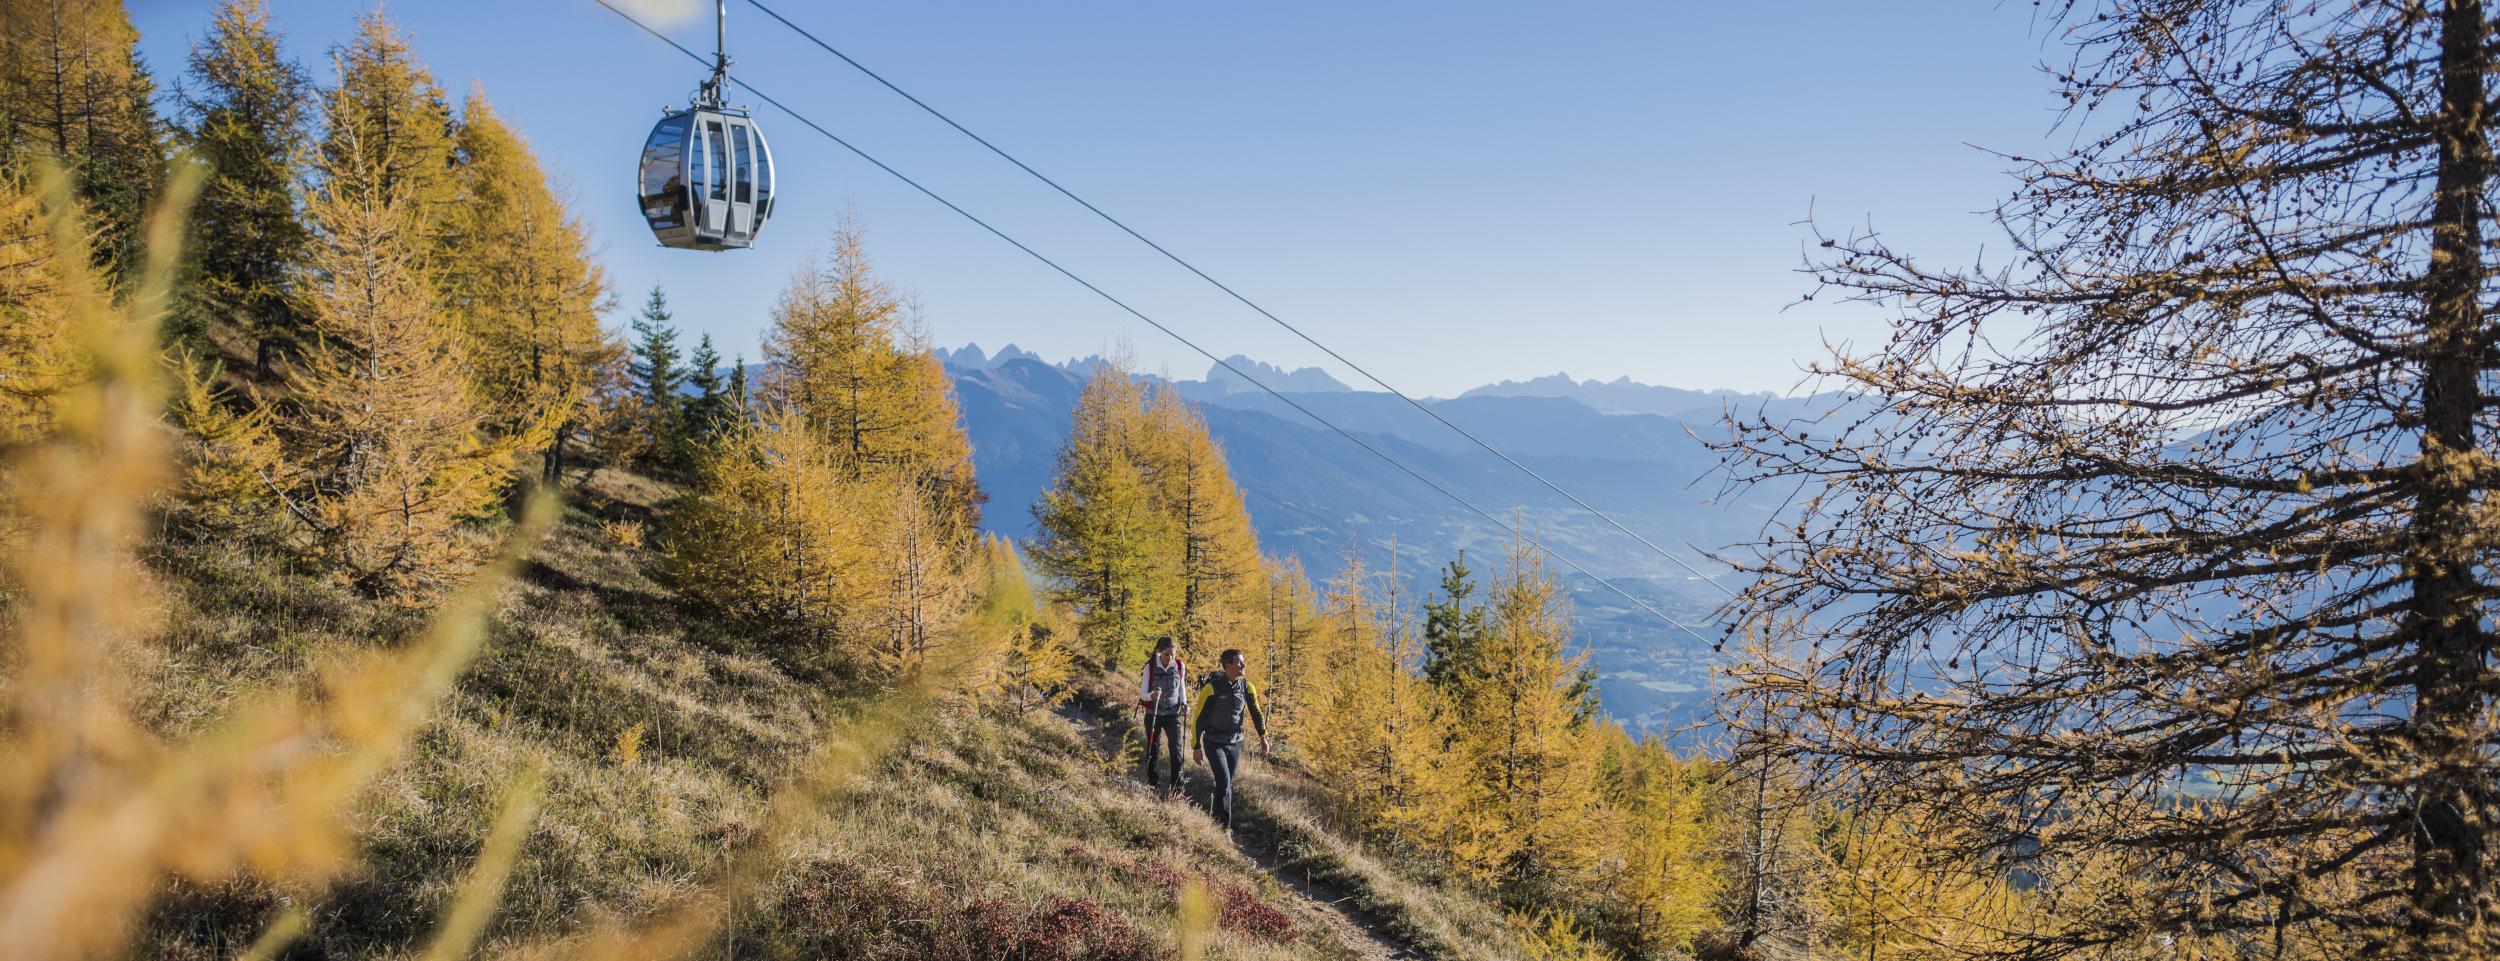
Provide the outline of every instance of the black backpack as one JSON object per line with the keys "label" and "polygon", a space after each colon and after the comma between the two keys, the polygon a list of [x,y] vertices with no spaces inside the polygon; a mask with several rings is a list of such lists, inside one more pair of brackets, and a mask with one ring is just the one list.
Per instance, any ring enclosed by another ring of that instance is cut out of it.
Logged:
{"label": "black backpack", "polygon": [[1209,695],[1204,707],[1202,726],[1208,733],[1216,736],[1219,743],[1229,743],[1237,739],[1244,727],[1247,704],[1245,685],[1219,672],[1209,676],[1204,683],[1209,689]]}

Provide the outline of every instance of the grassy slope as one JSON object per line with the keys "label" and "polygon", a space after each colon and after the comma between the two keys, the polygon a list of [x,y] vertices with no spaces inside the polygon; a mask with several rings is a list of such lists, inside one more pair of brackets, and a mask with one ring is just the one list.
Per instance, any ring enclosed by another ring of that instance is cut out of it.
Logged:
{"label": "grassy slope", "polygon": [[[1469,961],[1496,961],[1524,954],[1499,910],[1476,896],[1418,880],[1423,870],[1353,838],[1347,828],[1331,817],[1320,786],[1287,755],[1270,762],[1247,762],[1237,793],[1238,842],[1275,876],[1305,888],[1307,897],[1344,904],[1385,938],[1431,957]],[[1122,699],[1105,680],[1095,679],[1076,691],[1071,712],[1103,731],[1132,756],[1142,735],[1135,712],[1117,706]],[[1192,798],[1202,797],[1201,768],[1190,771]]]}
{"label": "grassy slope", "polygon": [[[644,573],[648,552],[609,535],[604,523],[646,520],[667,489],[632,475],[602,472],[588,485],[512,594],[488,647],[407,760],[386,777],[354,816],[364,849],[352,870],[326,892],[283,892],[247,881],[180,884],[162,900],[139,954],[167,958],[229,958],[288,903],[309,908],[314,922],[292,957],[394,957],[421,945],[478,851],[505,783],[528,767],[545,771],[548,794],[491,932],[489,948],[554,939],[699,893],[756,822],[775,783],[866,694],[780,670],[723,628],[690,616]],[[794,858],[726,935],[724,955],[749,958],[1170,957],[1175,891],[1196,879],[1222,910],[1213,956],[1252,959],[1382,957],[1328,908],[1271,877],[1189,807],[1151,802],[1134,784],[1132,760],[1108,756],[1086,731],[1047,710],[1006,717],[945,706],[917,720],[911,736],[798,843]],[[223,542],[168,547],[157,563],[167,582],[163,657],[142,669],[149,716],[171,734],[196,730],[244,696],[305,686],[329,654],[409,634],[422,615],[358,598],[245,546]],[[1490,910],[1404,880],[1325,828],[1307,791],[1288,774],[1257,772],[1249,779],[1252,848],[1270,861],[1344,893],[1375,923],[1434,954],[1472,959],[1500,953]],[[619,756],[627,731],[640,731],[632,760]]]}

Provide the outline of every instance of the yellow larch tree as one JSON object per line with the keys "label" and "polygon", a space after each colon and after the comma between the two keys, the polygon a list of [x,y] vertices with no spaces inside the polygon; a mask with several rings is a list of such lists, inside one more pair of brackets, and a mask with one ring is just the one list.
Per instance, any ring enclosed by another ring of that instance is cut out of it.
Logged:
{"label": "yellow larch tree", "polygon": [[1398,592],[1394,569],[1386,578],[1374,575],[1359,558],[1351,555],[1325,594],[1312,669],[1303,675],[1307,698],[1297,746],[1355,823],[1374,836],[1404,841],[1432,852],[1439,821],[1453,814],[1444,727],[1437,696],[1412,668],[1420,654],[1420,630]]}
{"label": "yellow larch tree", "polygon": [[1177,572],[1168,561],[1178,556],[1176,530],[1156,504],[1154,492],[1136,456],[1143,416],[1143,393],[1123,365],[1106,362],[1087,381],[1072,412],[1072,427],[1058,454],[1053,476],[1033,509],[1040,532],[1030,551],[1035,564],[1052,580],[1052,599],[1072,609],[1086,648],[1106,666],[1116,669],[1139,662],[1171,621],[1179,593]]}
{"label": "yellow larch tree", "polygon": [[1144,414],[1133,446],[1141,471],[1150,482],[1158,510],[1169,520],[1178,553],[1167,562],[1178,575],[1178,594],[1170,631],[1187,657],[1210,665],[1221,648],[1238,647],[1251,635],[1257,614],[1260,558],[1249,516],[1222,451],[1211,436],[1202,416],[1176,391],[1162,385],[1146,391]]}
{"label": "yellow larch tree", "polygon": [[1478,814],[1472,836],[1462,838],[1461,872],[1499,886],[1511,899],[1529,902],[1557,900],[1584,887],[1597,865],[1606,833],[1601,810],[1596,747],[1576,718],[1575,684],[1586,655],[1569,653],[1565,598],[1531,543],[1523,539],[1509,546],[1506,572],[1489,595],[1487,625],[1476,670],[1468,673],[1455,694],[1454,746],[1474,772],[1474,795],[1464,806]]}
{"label": "yellow larch tree", "polygon": [[453,536],[461,522],[490,514],[503,490],[511,461],[510,448],[487,437],[463,371],[467,363],[459,341],[436,308],[424,241],[405,181],[394,187],[374,153],[350,148],[329,163],[309,209],[318,234],[310,254],[314,343],[288,378],[291,392],[279,424],[293,471],[288,502],[294,515],[314,529],[316,547],[342,575],[366,589],[423,592],[464,571],[481,555],[474,540]]}
{"label": "yellow larch tree", "polygon": [[1326,785],[1354,823],[1370,827],[1380,810],[1375,796],[1363,775],[1371,759],[1371,739],[1378,729],[1382,672],[1373,669],[1379,619],[1369,571],[1360,556],[1349,553],[1337,576],[1331,579],[1319,599],[1320,620],[1310,639],[1304,682],[1299,690],[1302,718],[1295,746],[1319,782]]}
{"label": "yellow larch tree", "polygon": [[1725,861],[1727,825],[1713,800],[1720,774],[1706,759],[1679,757],[1658,740],[1635,741],[1619,724],[1599,725],[1593,733],[1603,744],[1609,802],[1623,814],[1609,901],[1615,921],[1632,941],[1646,948],[1690,952],[1698,936],[1721,927],[1719,905],[1731,878]]}
{"label": "yellow larch tree", "polygon": [[25,522],[41,505],[29,504],[16,467],[20,453],[51,438],[60,426],[65,398],[92,379],[94,365],[80,329],[80,319],[110,315],[113,299],[105,273],[93,264],[87,230],[67,176],[40,160],[31,171],[47,178],[41,191],[29,189],[20,176],[0,168],[0,549],[21,543]]}
{"label": "yellow larch tree", "polygon": [[1254,629],[1260,658],[1253,663],[1262,665],[1265,682],[1261,688],[1270,727],[1291,744],[1300,719],[1304,687],[1309,683],[1310,660],[1314,656],[1313,637],[1322,623],[1315,594],[1298,559],[1262,557],[1260,579],[1263,592],[1258,613],[1263,623]]}
{"label": "yellow larch tree", "polygon": [[1925,820],[1912,811],[1842,811],[1827,806],[1822,815],[1822,862],[1815,867],[1813,897],[1824,923],[1823,937],[1840,956],[1865,961],[1924,961],[1982,956],[2016,946],[2028,905],[2008,874],[1994,866],[1942,856],[1942,839],[1958,829],[1946,822]]}
{"label": "yellow larch tree", "polygon": [[216,363],[184,353],[169,359],[175,370],[170,407],[171,420],[180,428],[179,452],[180,480],[167,491],[178,517],[186,526],[212,533],[268,529],[278,518],[274,501],[278,479],[285,475],[284,451],[268,406],[233,403],[219,383]]}
{"label": "yellow larch tree", "polygon": [[68,174],[94,235],[91,253],[117,278],[136,266],[141,220],[157,192],[163,162],[161,128],[151,107],[155,84],[136,53],[138,34],[119,0],[0,0],[0,168],[22,177],[31,172],[30,161],[56,164]]}
{"label": "yellow larch tree", "polygon": [[1369,677],[1364,685],[1379,702],[1372,711],[1378,729],[1366,732],[1369,773],[1377,782],[1376,821],[1387,834],[1421,838],[1456,813],[1455,806],[1464,799],[1462,776],[1450,762],[1446,709],[1438,692],[1416,672],[1423,650],[1421,626],[1402,593],[1393,543],[1391,568],[1382,582],[1383,601],[1376,607],[1377,624],[1372,632],[1373,648],[1355,651],[1356,671]]}
{"label": "yellow larch tree", "polygon": [[796,630],[804,656],[828,657],[894,677],[910,674],[926,660],[937,640],[955,629],[979,576],[975,531],[981,497],[972,475],[970,451],[948,383],[888,287],[872,272],[855,226],[846,226],[837,239],[831,268],[803,270],[784,293],[765,339],[770,370],[755,423],[715,425],[720,435],[696,465],[694,491],[670,529],[667,570],[693,596],[723,610]]}
{"label": "yellow larch tree", "polygon": [[[52,225],[71,216],[65,211],[46,212],[44,200],[18,176],[0,172],[0,447],[29,443],[49,433],[58,395],[83,380],[88,365],[72,334],[71,307],[82,297],[103,297],[104,280],[90,264],[83,233],[58,234]],[[65,250],[62,237],[82,246]],[[54,203],[75,203],[63,192]]]}
{"label": "yellow larch tree", "polygon": [[324,97],[323,138],[318,145],[319,162],[325,169],[364,171],[384,196],[395,197],[412,226],[412,239],[435,240],[443,218],[458,189],[451,170],[455,154],[454,122],[448,101],[428,70],[418,61],[404,34],[377,8],[360,16],[354,38],[332,51],[338,82]]}
{"label": "yellow larch tree", "polygon": [[968,538],[977,522],[981,497],[973,475],[969,445],[948,381],[900,297],[876,273],[865,251],[863,231],[848,221],[836,234],[828,265],[804,269],[785,290],[765,337],[767,376],[759,398],[799,413],[824,439],[846,478],[901,477],[922,489],[937,524],[952,538]]}
{"label": "yellow larch tree", "polygon": [[974,558],[965,556],[959,533],[939,519],[923,484],[905,477],[887,476],[860,482],[869,510],[872,551],[869,565],[877,587],[852,624],[866,646],[873,663],[888,677],[907,677],[926,663],[940,634],[947,630],[971,593],[973,579],[981,573]]}
{"label": "yellow larch tree", "polygon": [[961,625],[967,643],[975,647],[976,681],[969,689],[977,699],[1013,704],[1020,713],[1035,701],[1054,702],[1067,694],[1066,684],[1074,675],[1075,665],[1053,616],[1036,594],[1012,542],[1000,537],[983,537],[977,563],[982,574],[978,600]]}
{"label": "yellow larch tree", "polygon": [[592,258],[586,228],[553,190],[526,142],[497,115],[481,90],[473,90],[461,114],[452,179],[458,197],[443,216],[442,267],[436,272],[446,312],[465,340],[472,386],[487,405],[489,426],[525,451],[543,454],[542,472],[551,481],[560,472],[568,441],[580,432],[599,367],[623,349],[600,325],[599,314],[609,294],[604,272]]}
{"label": "yellow larch tree", "polygon": [[733,428],[706,451],[697,466],[694,490],[672,511],[660,566],[692,599],[749,624],[774,627],[781,636],[774,638],[796,662],[848,658],[841,631],[843,616],[861,610],[879,585],[869,576],[880,527],[866,487],[843,479],[840,455],[794,410],[778,405]]}

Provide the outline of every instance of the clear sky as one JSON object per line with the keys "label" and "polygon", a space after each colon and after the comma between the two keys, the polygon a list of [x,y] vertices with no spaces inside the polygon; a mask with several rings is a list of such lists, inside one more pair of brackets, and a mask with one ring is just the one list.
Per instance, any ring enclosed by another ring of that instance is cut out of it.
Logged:
{"label": "clear sky", "polygon": [[[1693,387],[1788,391],[1826,340],[1879,339],[1878,317],[1866,308],[1818,304],[1782,311],[1809,287],[1797,273],[1808,211],[1838,228],[1871,223],[1908,248],[1956,263],[2000,242],[1981,214],[2008,190],[2002,164],[1968,145],[2023,152],[2058,134],[2039,62],[2065,56],[2028,4],[1978,0],[1738,2],[1139,2],[922,0],[876,4],[777,0],[774,8],[1404,389],[1436,394],[1553,372]],[[1197,377],[1206,362],[769,108],[759,109],[781,167],[781,204],[754,251],[709,254],[656,248],[632,204],[632,161],[660,106],[683,103],[703,71],[588,0],[428,0],[387,6],[456,102],[474,82],[523,130],[593,232],[618,293],[610,324],[621,327],[655,281],[666,286],[684,326],[752,359],[773,300],[849,207],[858,213],[883,274],[916,298],[939,345],[1019,343],[1054,359],[1127,345],[1146,368]],[[1327,360],[736,0],[730,0],[730,43],[737,74],[1214,350],[1297,367]],[[210,16],[210,0],[130,0],[148,61],[169,85]],[[269,0],[292,50],[324,84],[334,77],[326,55],[366,3]],[[670,28],[688,47],[710,48],[709,3],[638,0],[639,6],[700,8]]]}

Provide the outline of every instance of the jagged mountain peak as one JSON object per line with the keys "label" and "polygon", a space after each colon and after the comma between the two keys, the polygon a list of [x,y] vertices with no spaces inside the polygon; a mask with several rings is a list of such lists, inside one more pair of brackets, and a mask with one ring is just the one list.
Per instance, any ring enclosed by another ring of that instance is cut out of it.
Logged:
{"label": "jagged mountain peak", "polygon": [[1011,342],[994,353],[987,353],[976,341],[955,349],[936,347],[931,349],[931,353],[946,367],[970,370],[993,368],[1014,360],[1040,360],[1039,355],[1022,349]]}
{"label": "jagged mountain peak", "polygon": [[1224,359],[1223,363],[1210,366],[1205,382],[1223,387],[1227,392],[1236,393],[1259,391],[1259,385],[1244,380],[1232,371],[1237,370],[1279,392],[1298,393],[1330,393],[1349,392],[1354,390],[1319,367],[1305,367],[1288,371],[1278,366],[1237,354]]}

